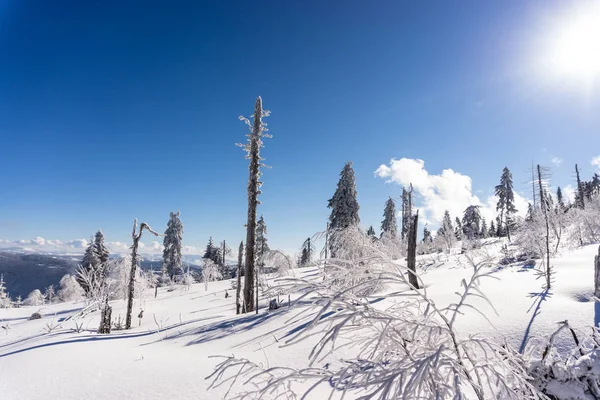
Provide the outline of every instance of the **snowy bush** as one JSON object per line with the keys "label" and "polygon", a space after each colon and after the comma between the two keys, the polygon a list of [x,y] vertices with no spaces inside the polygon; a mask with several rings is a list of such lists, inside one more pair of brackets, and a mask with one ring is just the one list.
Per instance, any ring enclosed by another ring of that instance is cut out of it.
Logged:
{"label": "snowy bush", "polygon": [[[455,323],[464,308],[476,309],[469,302],[472,297],[487,299],[478,287],[481,280],[490,277],[488,260],[477,264],[471,261],[473,272],[471,279],[462,281],[462,290],[456,301],[445,308],[440,308],[428,297],[427,289],[411,290],[406,267],[395,262],[382,249],[375,249],[365,258],[348,262],[348,268],[359,271],[367,266],[372,279],[357,279],[354,287],[331,287],[329,283],[289,278],[284,285],[286,290],[301,294],[299,301],[312,303],[314,312],[311,322],[300,326],[285,344],[292,345],[316,336],[320,338],[308,356],[308,365],[304,368],[271,367],[266,369],[249,360],[225,356],[212,375],[212,387],[244,380],[246,391],[241,398],[296,398],[299,388],[307,399],[315,387],[324,387],[343,396],[349,392],[360,392],[364,399],[390,400],[395,399],[546,399],[531,383],[519,355],[508,346],[499,344],[486,337],[475,336],[459,337],[455,330]],[[377,298],[388,299],[391,305],[385,308],[373,304],[360,293],[372,293],[383,285],[393,285],[396,290],[389,294],[377,294]],[[344,348],[344,360],[335,360],[336,349]],[[395,301],[401,295],[410,300]],[[299,382],[309,385],[300,388],[295,385]],[[306,308],[300,315],[306,315]]]}
{"label": "snowy bush", "polygon": [[36,306],[43,305],[45,301],[45,297],[44,296],[39,289],[36,289],[29,293],[29,294],[25,300],[23,302],[24,305],[29,306]]}
{"label": "snowy bush", "polygon": [[[577,334],[567,321],[559,322],[559,328],[545,341],[538,344],[529,344],[525,351],[526,355],[526,363],[529,375],[533,378],[533,382],[540,391],[551,398],[561,400],[577,400],[600,399],[600,336],[597,329],[593,328],[591,335],[585,335]],[[560,335],[565,336],[573,344],[570,350],[559,351],[555,341]]]}
{"label": "snowy bush", "polygon": [[83,288],[79,284],[74,276],[69,274],[65,274],[61,279],[59,285],[58,298],[62,301],[72,301],[81,299],[85,295]]}
{"label": "snowy bush", "polygon": [[3,276],[0,275],[0,308],[11,308],[13,304],[6,290],[6,286],[4,282]]}

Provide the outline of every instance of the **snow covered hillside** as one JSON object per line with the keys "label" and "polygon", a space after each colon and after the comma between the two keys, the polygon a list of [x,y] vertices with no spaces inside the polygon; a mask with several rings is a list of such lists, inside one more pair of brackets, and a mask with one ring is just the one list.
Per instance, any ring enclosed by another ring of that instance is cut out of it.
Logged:
{"label": "snow covered hillside", "polygon": [[[134,316],[143,308],[143,319],[134,321],[134,328],[128,331],[115,330],[109,335],[96,334],[100,316],[98,311],[76,319],[70,318],[84,307],[83,302],[51,304],[46,306],[0,309],[0,386],[0,399],[20,400],[51,399],[219,399],[226,397],[227,385],[208,390],[211,381],[204,379],[212,373],[219,360],[209,356],[230,355],[248,359],[264,367],[275,366],[306,367],[308,354],[318,338],[313,338],[296,345],[281,347],[306,319],[289,320],[305,306],[287,307],[287,298],[279,310],[266,311],[268,298],[261,298],[261,308],[258,314],[235,315],[235,297],[230,280],[209,283],[207,291],[202,283],[175,289],[160,288],[156,299],[152,290],[147,290],[134,306]],[[577,331],[585,331],[600,321],[600,306],[593,300],[593,259],[599,248],[593,245],[565,253],[552,261],[555,271],[555,283],[549,292],[542,291],[543,279],[537,279],[536,269],[523,263],[504,266],[495,263],[489,269],[495,279],[482,279],[480,287],[490,299],[498,314],[483,300],[472,302],[483,311],[484,317],[474,311],[458,317],[457,330],[461,336],[479,333],[505,339],[518,350],[526,340],[543,340],[556,329],[558,322],[567,319]],[[473,269],[465,255],[434,254],[419,257],[419,272],[429,296],[440,306],[456,302],[461,280],[470,277]],[[472,258],[500,257],[500,241],[469,253]],[[316,280],[320,279],[319,268],[309,267],[295,270],[295,276]],[[125,316],[126,301],[112,301],[114,322]],[[332,388],[326,384],[307,398],[316,399],[326,398]],[[382,308],[404,300],[381,299],[381,292],[371,297]],[[559,346],[572,347],[572,338],[566,335],[558,337]],[[332,360],[344,357],[344,350],[328,356]],[[37,310],[43,315],[41,319],[27,320]],[[242,389],[238,386],[232,389],[230,396]]]}

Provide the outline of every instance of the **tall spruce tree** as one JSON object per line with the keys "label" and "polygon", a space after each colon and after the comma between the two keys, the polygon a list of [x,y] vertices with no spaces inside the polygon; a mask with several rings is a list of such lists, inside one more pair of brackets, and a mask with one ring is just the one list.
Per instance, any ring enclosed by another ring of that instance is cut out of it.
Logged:
{"label": "tall spruce tree", "polygon": [[367,236],[373,241],[374,241],[378,238],[376,238],[376,233],[372,225],[371,225],[367,231]]}
{"label": "tall spruce tree", "polygon": [[204,259],[210,259],[214,261],[215,250],[216,248],[214,244],[212,236],[211,236],[207,244],[204,255],[203,256]]}
{"label": "tall spruce tree", "polygon": [[496,229],[493,219],[490,224],[490,226],[488,232],[488,237],[495,237],[497,232],[496,233]]}
{"label": "tall spruce tree", "polygon": [[397,235],[397,228],[396,213],[395,204],[391,196],[386,202],[383,215],[384,218],[381,224],[381,234],[382,238],[385,235],[390,238],[395,239]]}
{"label": "tall spruce tree", "polygon": [[488,237],[488,229],[486,221],[484,217],[482,217],[481,220],[481,229],[480,236],[481,238],[485,238]]}
{"label": "tall spruce tree", "polygon": [[104,268],[109,258],[110,254],[108,249],[105,244],[104,236],[102,230],[98,230],[95,236],[94,244],[96,253],[100,262]]}
{"label": "tall spruce tree", "polygon": [[426,224],[423,229],[423,243],[430,243],[434,240],[432,238],[431,231],[427,228]]}
{"label": "tall spruce tree", "polygon": [[558,207],[559,210],[564,212],[565,208],[562,191],[560,187],[557,187],[557,192],[556,192]]}
{"label": "tall spruce tree", "polygon": [[496,207],[496,211],[500,211],[500,223],[504,223],[505,231],[508,239],[510,242],[510,228],[512,224],[512,215],[517,211],[514,204],[514,199],[512,175],[507,167],[505,167],[501,177],[500,184],[495,187],[495,193],[498,198],[498,202]]}
{"label": "tall spruce tree", "polygon": [[481,220],[481,216],[479,206],[471,205],[465,209],[463,217],[462,224],[463,232],[467,239],[471,240],[479,237],[481,231],[480,226]]}
{"label": "tall spruce tree", "polygon": [[454,229],[452,223],[450,215],[448,210],[445,210],[442,222],[441,228],[445,234],[446,232],[450,233],[454,233]]}
{"label": "tall spruce tree", "polygon": [[337,185],[337,188],[333,196],[328,202],[328,208],[332,209],[329,219],[330,223],[329,228],[331,232],[330,248],[331,252],[331,257],[335,258],[338,244],[336,238],[339,231],[352,227],[358,227],[360,220],[358,212],[359,206],[357,199],[357,192],[355,184],[355,175],[352,166],[352,162],[347,162],[340,174],[340,178]]}
{"label": "tall spruce tree", "polygon": [[454,230],[455,234],[457,240],[462,240],[463,233],[463,229],[461,221],[457,216],[455,219],[455,226]]}
{"label": "tall spruce tree", "polygon": [[175,274],[176,274],[177,270],[182,268],[182,247],[183,225],[179,217],[181,212],[175,213],[171,212],[170,216],[164,236],[163,243],[164,248],[163,253],[163,271],[167,273],[172,280]]}
{"label": "tall spruce tree", "polygon": [[312,257],[315,250],[314,246],[311,241],[311,239],[309,236],[304,242],[302,246],[301,251],[300,266],[305,266],[309,265],[312,261]]}
{"label": "tall spruce tree", "polygon": [[86,271],[87,276],[88,275],[90,282],[86,282],[82,277],[78,275],[77,278],[78,282],[82,287],[86,293],[89,293],[92,288],[88,285],[91,284],[95,285],[99,278],[99,270],[101,266],[100,259],[98,255],[94,237],[92,237],[85,251],[81,264],[81,268]]}
{"label": "tall spruce tree", "polygon": [[247,143],[238,145],[246,151],[246,158],[250,160],[249,167],[249,176],[247,188],[248,200],[248,205],[246,229],[246,250],[244,284],[244,297],[245,311],[248,312],[254,311],[254,305],[253,300],[254,296],[255,274],[255,253],[256,215],[259,202],[258,197],[261,192],[262,183],[260,180],[261,174],[260,167],[264,166],[261,162],[260,150],[263,146],[262,138],[269,138],[272,136],[267,133],[266,123],[261,120],[270,115],[269,111],[263,109],[260,95],[256,100],[252,123],[248,118],[240,116],[240,120],[244,121],[248,125],[250,132],[247,136],[248,138]]}

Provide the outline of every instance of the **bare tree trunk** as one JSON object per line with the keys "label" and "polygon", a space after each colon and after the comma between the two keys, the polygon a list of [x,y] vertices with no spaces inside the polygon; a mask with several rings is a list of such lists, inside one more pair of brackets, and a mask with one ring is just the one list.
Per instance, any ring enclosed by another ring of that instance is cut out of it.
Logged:
{"label": "bare tree trunk", "polygon": [[128,298],[127,305],[126,324],[125,329],[131,329],[131,323],[135,284],[135,277],[138,260],[138,256],[137,252],[139,243],[144,229],[147,229],[148,231],[156,236],[161,236],[155,232],[144,221],[140,226],[139,233],[136,233],[137,229],[137,218],[134,222],[132,234],[133,243],[132,247],[131,264],[128,289]]}
{"label": "bare tree trunk", "polygon": [[416,254],[417,240],[418,218],[418,210],[414,217],[411,217],[411,222],[409,226],[408,242],[407,265],[409,272],[409,282],[415,289],[419,289],[419,285],[416,273]]}
{"label": "bare tree trunk", "polygon": [[237,269],[237,273],[236,298],[236,314],[240,314],[242,310],[241,309],[240,297],[241,291],[241,276],[242,268],[243,246],[243,240],[240,244],[239,248],[238,259]]}
{"label": "bare tree trunk", "polygon": [[585,208],[585,204],[583,186],[580,179],[580,175],[579,173],[578,166],[576,163],[575,167],[577,184],[578,196],[577,195],[579,202],[575,205],[583,210]]}
{"label": "bare tree trunk", "polygon": [[600,298],[600,247],[599,245],[598,251],[598,255],[595,256],[594,264],[595,270],[594,291],[594,295],[598,298]]}
{"label": "bare tree trunk", "polygon": [[111,331],[111,323],[112,307],[109,306],[108,299],[107,295],[101,312],[101,319],[100,324],[98,329],[98,333],[103,334],[109,334]]}
{"label": "bare tree trunk", "polygon": [[259,283],[258,279],[259,279],[258,275],[258,271],[255,271],[255,279],[256,283],[255,284],[256,288],[255,299],[255,313],[258,314],[258,308],[259,296],[259,292],[258,287],[259,289]]}
{"label": "bare tree trunk", "polygon": [[262,107],[262,99],[258,97],[255,104],[254,118],[252,132],[250,135],[250,143],[249,156],[250,160],[248,188],[248,201],[246,249],[244,286],[244,302],[246,306],[246,312],[251,312],[254,308],[253,299],[254,295],[255,273],[255,245],[256,223],[256,213],[258,204],[260,164],[259,145],[261,129]]}
{"label": "bare tree trunk", "polygon": [[538,178],[538,182],[540,195],[540,203],[541,207],[545,219],[546,235],[545,233],[546,256],[546,289],[550,289],[551,285],[551,277],[550,254],[550,245],[549,240],[550,232],[548,216],[547,203],[545,200],[545,196],[542,184],[542,178],[541,169],[540,165],[537,165]]}

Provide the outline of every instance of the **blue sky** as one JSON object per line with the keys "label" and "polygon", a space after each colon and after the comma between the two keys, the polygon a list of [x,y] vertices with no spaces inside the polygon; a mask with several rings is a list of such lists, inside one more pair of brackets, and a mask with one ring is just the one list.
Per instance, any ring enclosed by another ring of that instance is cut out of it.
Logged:
{"label": "blue sky", "polygon": [[7,242],[37,237],[65,241],[87,237],[102,227],[109,241],[128,242],[133,218],[142,219],[158,230],[164,230],[170,211],[182,210],[186,245],[203,248],[209,236],[237,243],[245,236],[247,161],[235,143],[245,140],[246,128],[236,117],[252,113],[254,99],[259,95],[273,115],[266,119],[273,137],[262,151],[272,169],[265,170],[261,212],[266,218],[271,246],[291,251],[299,247],[305,238],[324,228],[329,211],[326,207],[345,161],[354,161],[363,225],[379,227],[385,199],[398,196],[402,187],[375,176],[374,171],[394,158],[421,159],[431,177],[448,168],[472,179],[472,193],[485,203],[506,164],[513,172],[516,188],[526,194],[527,171],[532,161],[553,167],[553,183],[563,186],[572,183],[573,164],[580,163],[585,179],[595,171],[590,161],[600,154],[600,71],[584,81],[579,74],[553,71],[544,60],[558,32],[581,2],[546,1],[457,2],[349,1],[212,1],[208,2],[116,1],[0,1],[0,122],[2,186],[0,193],[0,238]]}

